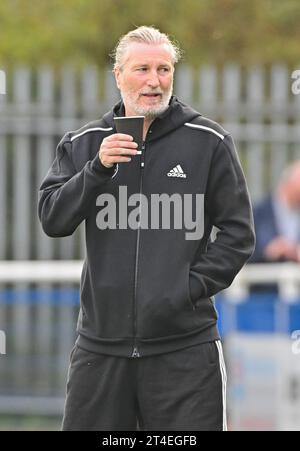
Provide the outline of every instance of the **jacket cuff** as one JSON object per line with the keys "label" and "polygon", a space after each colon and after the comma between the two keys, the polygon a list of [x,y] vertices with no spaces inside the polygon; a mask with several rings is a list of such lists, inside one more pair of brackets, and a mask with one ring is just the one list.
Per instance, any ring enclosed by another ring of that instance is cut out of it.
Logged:
{"label": "jacket cuff", "polygon": [[112,167],[108,168],[101,163],[98,153],[97,153],[95,157],[92,161],[91,169],[98,174],[106,175],[110,177],[114,177],[115,176],[118,169],[118,165],[116,164],[115,163]]}

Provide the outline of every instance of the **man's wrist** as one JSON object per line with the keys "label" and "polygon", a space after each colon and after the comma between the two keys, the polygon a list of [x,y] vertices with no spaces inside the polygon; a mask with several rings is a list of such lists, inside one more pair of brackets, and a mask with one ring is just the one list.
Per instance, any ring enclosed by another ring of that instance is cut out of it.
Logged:
{"label": "man's wrist", "polygon": [[99,160],[101,165],[108,169],[112,168],[114,165],[115,164],[108,165],[104,163],[101,159],[100,153],[99,155]]}
{"label": "man's wrist", "polygon": [[115,171],[115,167],[116,165],[114,164],[110,167],[106,167],[101,161],[99,155],[97,154],[92,163],[92,169],[97,173],[104,173],[111,176],[114,175]]}

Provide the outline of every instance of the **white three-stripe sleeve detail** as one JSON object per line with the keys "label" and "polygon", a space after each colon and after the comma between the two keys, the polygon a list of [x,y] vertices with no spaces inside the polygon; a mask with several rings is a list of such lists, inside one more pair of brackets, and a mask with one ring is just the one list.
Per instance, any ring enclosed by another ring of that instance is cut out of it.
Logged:
{"label": "white three-stripe sleeve detail", "polygon": [[227,431],[227,422],[226,401],[226,397],[227,377],[225,363],[223,353],[222,346],[221,342],[218,340],[215,342],[218,350],[219,358],[219,362],[222,381],[222,392],[223,412],[223,431]]}
{"label": "white three-stripe sleeve detail", "polygon": [[193,124],[189,123],[185,123],[184,125],[188,126],[188,127],[196,129],[200,129],[204,131],[210,132],[214,134],[223,140],[225,137],[225,136],[215,130],[211,128],[206,126]]}
{"label": "white three-stripe sleeve detail", "polygon": [[114,129],[111,127],[107,128],[95,127],[97,128],[92,128],[85,130],[78,134],[73,136],[71,139],[71,141],[72,141],[81,136],[87,133],[94,131],[111,131]]}

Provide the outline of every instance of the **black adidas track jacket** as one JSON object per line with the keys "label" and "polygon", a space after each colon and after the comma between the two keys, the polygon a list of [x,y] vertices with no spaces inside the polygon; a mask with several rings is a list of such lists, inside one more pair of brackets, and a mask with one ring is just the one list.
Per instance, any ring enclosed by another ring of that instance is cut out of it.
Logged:
{"label": "black adidas track jacket", "polygon": [[[58,145],[56,157],[40,188],[39,215],[44,231],[51,237],[70,236],[81,222],[85,220],[87,252],[81,279],[81,304],[78,321],[78,344],[87,350],[120,356],[137,357],[171,351],[202,342],[218,339],[217,318],[213,296],[230,285],[237,274],[253,252],[255,242],[252,212],[245,180],[231,136],[220,126],[172,97],[168,110],[153,122],[148,132],[141,155],[134,156],[130,163],[123,163],[108,169],[101,164],[98,153],[102,140],[115,132],[113,117],[125,115],[122,101],[101,119],[90,123],[76,131],[67,133]],[[129,205],[126,199],[139,197],[150,201],[153,194],[185,199],[189,196],[203,195],[204,203],[202,235],[196,239],[187,239],[187,227],[184,220],[178,228],[178,217],[171,220],[168,227],[152,227],[142,202]],[[105,228],[100,225],[111,213],[125,211],[125,202],[128,215],[139,221],[139,226],[124,227],[124,219],[111,217],[113,226]],[[215,241],[209,240],[213,225],[219,229]],[[111,211],[106,210],[110,200]]]}

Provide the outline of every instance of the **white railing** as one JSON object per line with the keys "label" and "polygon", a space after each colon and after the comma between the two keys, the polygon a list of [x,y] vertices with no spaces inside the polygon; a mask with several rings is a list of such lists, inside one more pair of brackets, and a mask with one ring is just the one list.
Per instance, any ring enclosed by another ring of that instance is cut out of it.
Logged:
{"label": "white railing", "polygon": [[[277,284],[280,296],[284,301],[291,302],[300,296],[300,265],[292,263],[283,263],[281,264],[256,264],[246,265],[237,276],[231,286],[223,293],[229,300],[235,302],[242,301],[248,296],[251,285],[256,284]],[[60,260],[38,261],[0,261],[0,283],[35,283],[39,284],[44,283],[79,283],[83,262],[80,260],[70,260],[64,261]]]}
{"label": "white railing", "polygon": [[224,293],[228,300],[234,302],[242,302],[249,294],[249,288],[254,284],[277,284],[278,288],[278,293],[281,299],[286,302],[291,303],[295,302],[300,296],[300,265],[293,263],[283,263],[279,264],[253,264],[245,266],[235,279],[231,286]]}
{"label": "white railing", "polygon": [[55,261],[56,260],[44,261],[28,261],[21,260],[17,261],[0,261],[0,283],[39,283],[79,283],[80,279],[81,271],[83,264],[82,260],[69,260],[65,261],[61,260]]}

